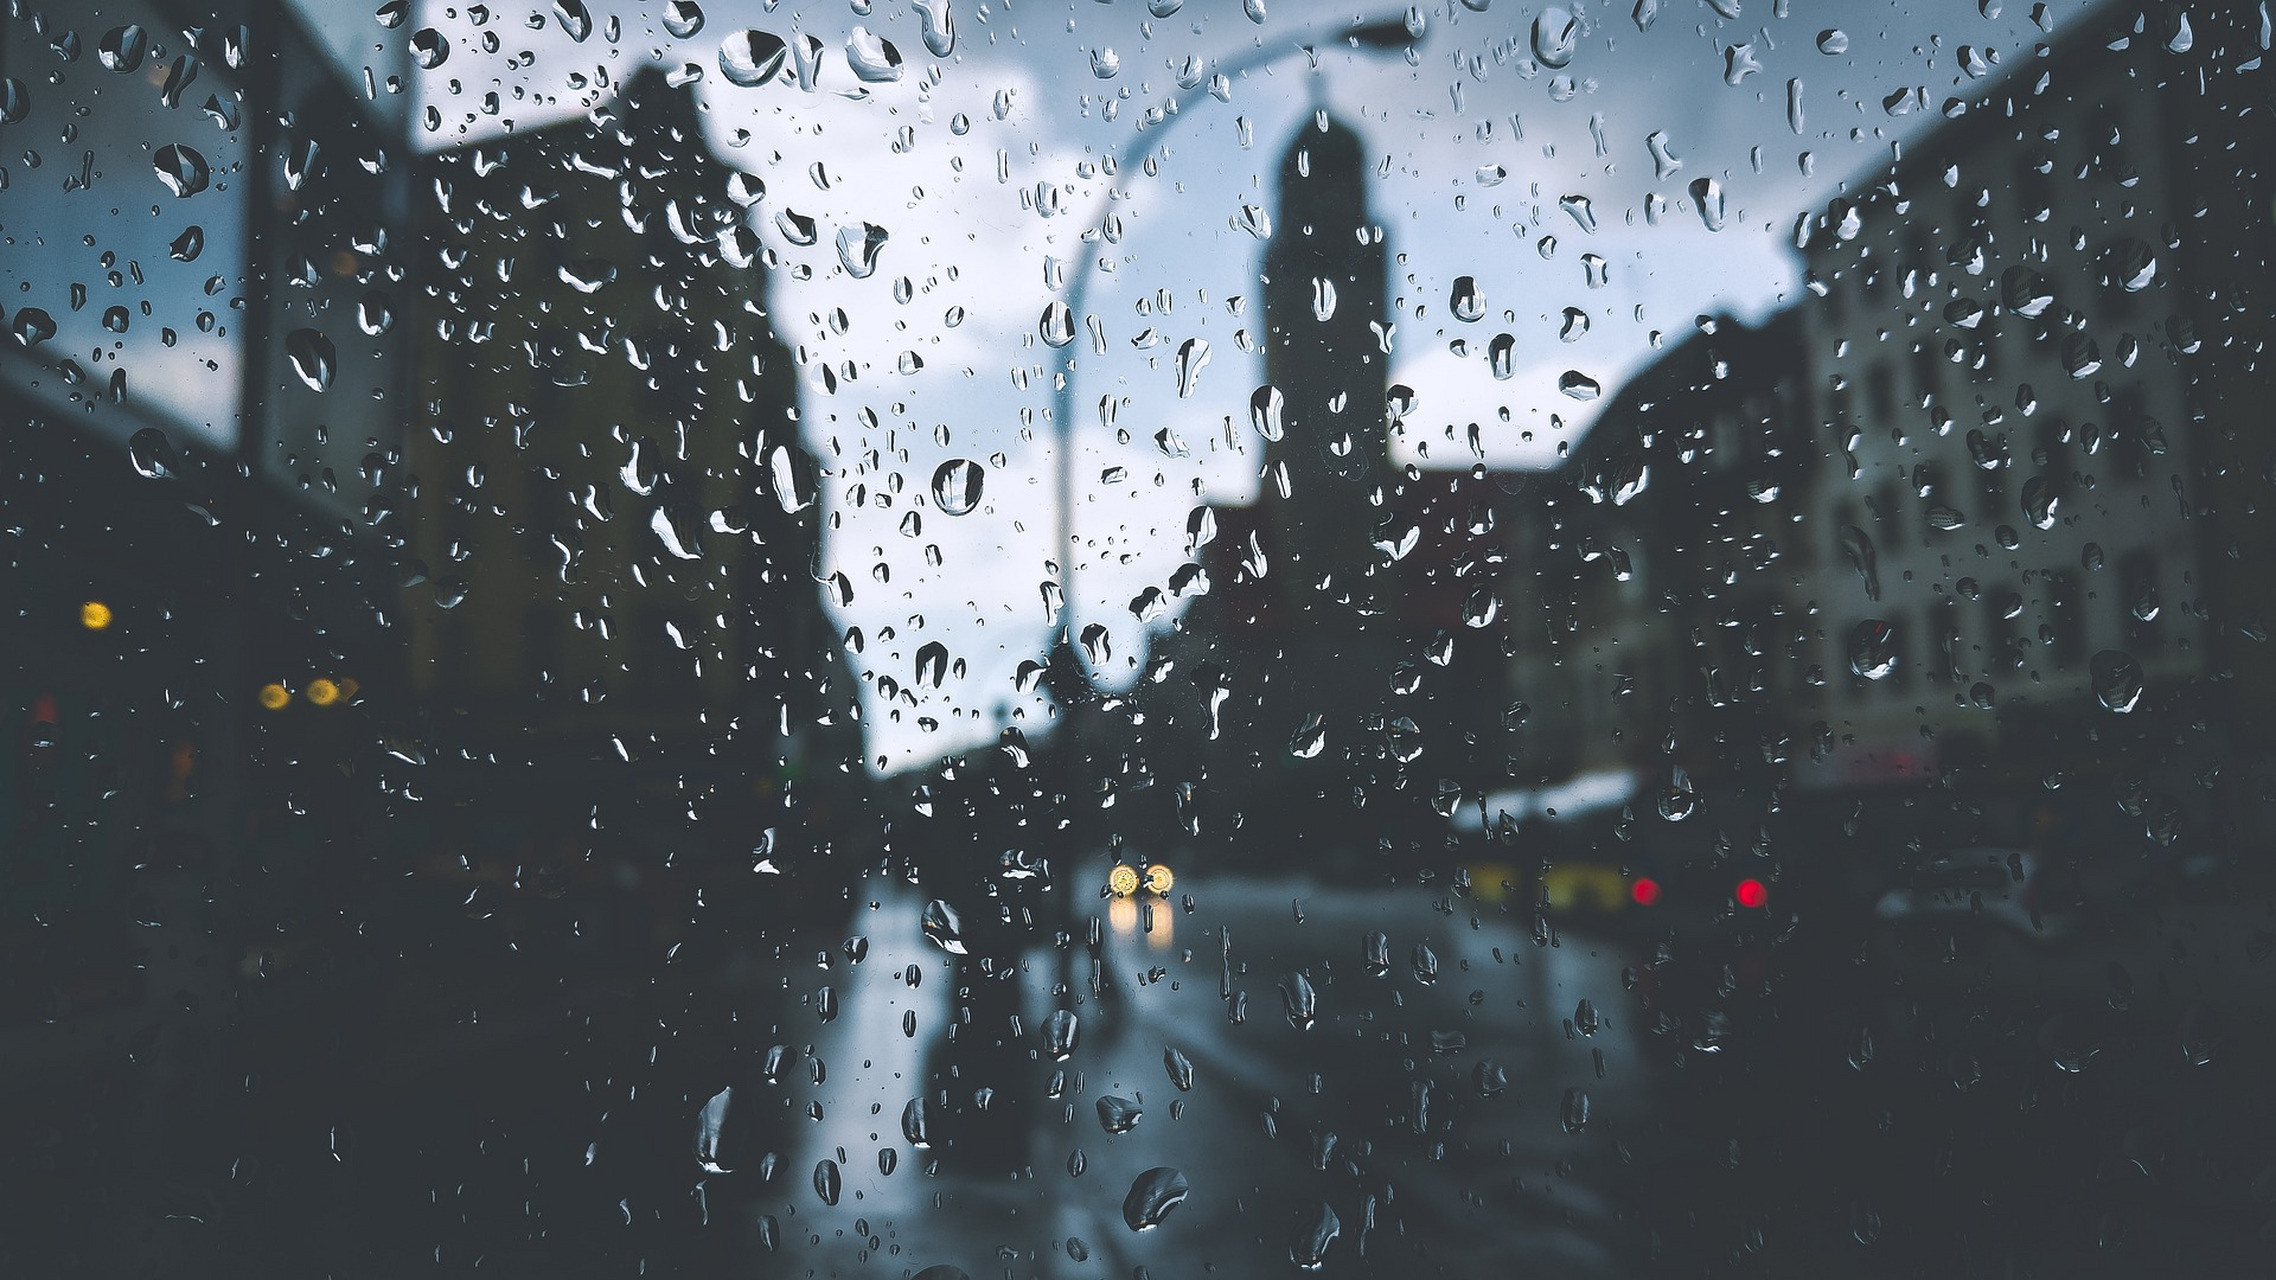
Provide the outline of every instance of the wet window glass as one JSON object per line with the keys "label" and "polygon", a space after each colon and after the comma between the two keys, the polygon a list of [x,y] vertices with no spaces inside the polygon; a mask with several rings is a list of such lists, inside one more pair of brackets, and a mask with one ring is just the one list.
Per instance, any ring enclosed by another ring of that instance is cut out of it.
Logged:
{"label": "wet window glass", "polygon": [[1455,1],[1332,10],[1285,0],[11,0],[0,20],[0,1058],[0,1272],[29,1275],[1142,1276],[2255,1275],[2276,1229],[2276,1165],[2260,1136],[2276,955],[2268,431],[2275,18],[2265,5],[2092,0],[1893,6],[1846,0]]}

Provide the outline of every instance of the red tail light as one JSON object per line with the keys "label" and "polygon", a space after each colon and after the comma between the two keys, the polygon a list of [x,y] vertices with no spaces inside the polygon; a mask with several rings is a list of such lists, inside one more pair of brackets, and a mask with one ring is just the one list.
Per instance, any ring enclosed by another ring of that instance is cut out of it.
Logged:
{"label": "red tail light", "polygon": [[1737,902],[1741,907],[1752,909],[1762,908],[1766,904],[1768,895],[1767,888],[1761,881],[1750,877],[1739,882],[1735,888],[1734,895]]}
{"label": "red tail light", "polygon": [[1662,890],[1657,881],[1648,877],[1643,877],[1635,880],[1630,887],[1630,896],[1637,905],[1649,907],[1653,905],[1660,899]]}

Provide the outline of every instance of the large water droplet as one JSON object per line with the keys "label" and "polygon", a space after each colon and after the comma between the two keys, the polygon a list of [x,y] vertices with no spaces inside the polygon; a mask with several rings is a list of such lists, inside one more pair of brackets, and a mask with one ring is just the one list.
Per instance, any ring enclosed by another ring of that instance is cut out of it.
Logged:
{"label": "large water droplet", "polygon": [[170,192],[178,198],[187,198],[205,189],[211,178],[210,166],[204,156],[194,148],[181,144],[169,144],[158,149],[153,158],[154,171]]}
{"label": "large water droplet", "polygon": [[1323,1267],[1327,1250],[1340,1235],[1341,1222],[1330,1206],[1323,1202],[1318,1204],[1306,1216],[1291,1240],[1290,1257],[1302,1270],[1317,1271]]}
{"label": "large water droplet", "polygon": [[10,332],[21,347],[30,347],[53,338],[57,331],[57,326],[51,315],[44,309],[36,307],[24,307],[19,309],[10,325]]}
{"label": "large water droplet", "polygon": [[924,936],[950,954],[963,955],[969,953],[961,932],[961,915],[953,906],[941,899],[936,898],[928,901],[923,909],[920,922]]}
{"label": "large water droplet", "polygon": [[163,432],[157,428],[145,427],[133,433],[128,443],[130,461],[136,472],[146,478],[159,479],[171,478],[179,474],[179,463],[173,444]]}
{"label": "large water droplet", "polygon": [[320,393],[328,390],[336,369],[336,351],[330,339],[320,331],[310,328],[292,330],[285,339],[285,349],[293,370],[307,386]]}
{"label": "large water droplet", "polygon": [[98,63],[106,69],[116,73],[129,74],[138,69],[148,52],[149,40],[146,31],[138,25],[129,24],[112,28],[102,36],[98,43]]}
{"label": "large water droplet", "polygon": [[838,1203],[842,1188],[842,1177],[839,1165],[834,1160],[824,1159],[819,1162],[814,1170],[812,1182],[816,1193],[825,1206],[833,1206]]}
{"label": "large water droplet", "polygon": [[1701,177],[1693,181],[1688,188],[1702,222],[1709,232],[1719,232],[1725,226],[1726,206],[1724,190],[1719,181],[1711,177]]}
{"label": "large water droplet", "polygon": [[705,21],[704,12],[694,0],[669,0],[662,16],[662,22],[668,34],[676,38],[685,39],[700,33]]}
{"label": "large water droplet", "polygon": [[875,35],[862,26],[856,25],[850,34],[845,47],[847,60],[857,78],[866,83],[888,83],[898,81],[903,73],[903,58],[891,41]]}
{"label": "large water droplet", "polygon": [[1846,53],[1851,45],[1847,34],[1838,28],[1830,28],[1821,31],[1816,38],[1816,46],[1821,53],[1831,56]]}
{"label": "large water droplet", "polygon": [[1179,1091],[1186,1092],[1192,1089],[1194,1082],[1194,1066],[1186,1055],[1175,1047],[1164,1047],[1163,1064],[1169,1079]]}
{"label": "large water droplet", "polygon": [[1558,385],[1560,392],[1577,401],[1586,402],[1596,400],[1602,393],[1601,382],[1578,370],[1568,370],[1560,376]]}
{"label": "large water droplet", "polygon": [[723,40],[718,53],[718,62],[723,74],[732,84],[743,87],[755,87],[765,83],[782,71],[789,49],[781,38],[765,31],[747,29],[730,35]]}
{"label": "large water droplet", "polygon": [[843,227],[837,232],[836,243],[841,262],[850,276],[858,279],[869,278],[875,271],[879,254],[889,238],[886,229],[865,221],[858,227]]}
{"label": "large water droplet", "polygon": [[1282,999],[1285,1013],[1291,1025],[1306,1031],[1313,1026],[1317,1017],[1317,993],[1307,976],[1301,972],[1291,972],[1282,978],[1278,988]]}
{"label": "large water droplet", "polygon": [[1165,1165],[1144,1170],[1133,1182],[1122,1205],[1123,1218],[1131,1231],[1140,1232],[1156,1227],[1183,1202],[1190,1192],[1189,1182],[1179,1170]]}
{"label": "large water droplet", "polygon": [[2137,707],[2145,689],[2144,673],[2138,662],[2123,651],[2107,650],[2096,653],[2090,660],[2090,678],[2095,697],[2105,709],[2122,714],[2131,712]]}
{"label": "large water droplet", "polygon": [[1194,392],[1200,372],[1210,362],[1210,344],[1204,339],[1196,337],[1188,339],[1180,345],[1176,357],[1176,371],[1179,398],[1190,398]]}
{"label": "large water droplet", "polygon": [[1251,395],[1250,405],[1252,427],[1267,441],[1280,441],[1284,434],[1283,416],[1285,407],[1285,397],[1277,387],[1271,384],[1260,385]]}
{"label": "large water droplet", "polygon": [[1851,634],[1848,651],[1850,667],[1854,674],[1868,680],[1883,680],[1895,671],[1898,665],[1898,655],[1894,628],[1884,621],[1869,619],[1856,625]]}
{"label": "large water droplet", "polygon": [[1103,1095],[1096,1100],[1096,1112],[1102,1128],[1109,1134],[1126,1133],[1135,1127],[1143,1115],[1143,1110],[1135,1103],[1128,1099],[1113,1095]]}
{"label": "large water droplet", "polygon": [[584,0],[554,0],[554,12],[560,26],[574,42],[583,43],[591,33],[593,25],[592,16]]}
{"label": "large water droplet", "polygon": [[1464,275],[1455,280],[1450,292],[1449,306],[1454,316],[1463,322],[1475,322],[1483,317],[1486,307],[1485,294],[1472,276]]}
{"label": "large water droplet", "polygon": [[1338,294],[1333,281],[1324,277],[1314,276],[1313,281],[1313,312],[1316,321],[1325,322],[1333,317],[1337,306]]}
{"label": "large water droplet", "polygon": [[1536,16],[1532,25],[1532,45],[1536,59],[1545,67],[1556,70],[1566,67],[1573,60],[1581,32],[1579,19],[1566,8],[1551,5]]}
{"label": "large water droplet", "polygon": [[937,508],[945,514],[955,517],[968,514],[977,508],[981,500],[986,472],[981,464],[972,460],[959,458],[944,462],[937,467],[932,477],[931,488],[933,500]]}
{"label": "large water droplet", "polygon": [[1038,328],[1039,334],[1048,345],[1055,348],[1064,347],[1072,341],[1075,333],[1074,319],[1071,311],[1065,302],[1055,299],[1047,305],[1040,318]]}
{"label": "large water droplet", "polygon": [[449,56],[450,46],[448,39],[433,27],[419,29],[410,39],[409,48],[418,66],[423,69],[433,70],[443,64]]}
{"label": "large water droplet", "polygon": [[1592,1117],[1591,1101],[1586,1091],[1578,1088],[1572,1088],[1565,1091],[1560,1107],[1560,1120],[1565,1131],[1569,1133],[1580,1132],[1586,1128]]}
{"label": "large water droplet", "polygon": [[1496,335],[1488,344],[1488,362],[1493,377],[1498,380],[1507,380],[1514,376],[1514,335],[1505,332]]}
{"label": "large water droplet", "polygon": [[954,19],[950,0],[911,0],[921,20],[923,41],[931,55],[940,58],[949,57],[954,51],[956,39]]}
{"label": "large water droplet", "polygon": [[720,1148],[722,1135],[732,1099],[732,1086],[721,1090],[710,1098],[699,1112],[694,1147],[697,1160],[705,1172],[715,1174],[727,1173],[731,1167],[724,1162]]}

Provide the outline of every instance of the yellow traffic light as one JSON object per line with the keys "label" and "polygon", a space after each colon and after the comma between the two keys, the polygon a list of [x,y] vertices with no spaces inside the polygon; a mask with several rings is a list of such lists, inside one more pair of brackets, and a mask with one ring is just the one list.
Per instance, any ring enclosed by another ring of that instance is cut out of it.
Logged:
{"label": "yellow traffic light", "polygon": [[97,600],[90,600],[82,603],[79,612],[79,619],[83,628],[92,631],[103,631],[111,625],[114,619],[113,609],[104,602]]}
{"label": "yellow traffic light", "polygon": [[340,685],[330,679],[320,677],[309,682],[304,691],[304,695],[310,703],[318,707],[330,707],[342,699],[343,691]]}
{"label": "yellow traffic light", "polygon": [[262,685],[257,693],[257,699],[262,707],[270,711],[278,711],[284,709],[291,700],[291,693],[280,683],[273,682]]}
{"label": "yellow traffic light", "polygon": [[1139,877],[1137,871],[1128,865],[1117,864],[1110,873],[1107,886],[1117,898],[1126,898],[1135,893],[1139,885]]}
{"label": "yellow traffic light", "polygon": [[1146,885],[1154,894],[1167,896],[1174,885],[1174,877],[1170,869],[1164,864],[1157,863],[1149,866],[1146,873]]}

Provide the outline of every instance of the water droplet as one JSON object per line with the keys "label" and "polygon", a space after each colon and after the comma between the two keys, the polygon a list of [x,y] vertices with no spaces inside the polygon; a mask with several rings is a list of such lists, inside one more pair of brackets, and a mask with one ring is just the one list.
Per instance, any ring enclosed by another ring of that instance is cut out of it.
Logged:
{"label": "water droplet", "polygon": [[1668,180],[1682,168],[1682,160],[1672,153],[1666,133],[1656,131],[1647,135],[1646,144],[1655,166],[1655,176],[1662,181]]}
{"label": "water droplet", "polygon": [[1591,1118],[1591,1102],[1586,1090],[1571,1087],[1565,1091],[1560,1108],[1560,1120],[1565,1131],[1569,1133],[1580,1132],[1586,1128]]}
{"label": "water droplet", "polygon": [[1157,1166],[1143,1171],[1133,1182],[1122,1205],[1123,1218],[1131,1231],[1140,1232],[1156,1227],[1185,1200],[1190,1191],[1189,1182],[1179,1170],[1167,1166]]}
{"label": "water droplet", "polygon": [[554,10],[556,18],[563,31],[575,42],[581,43],[589,37],[593,24],[591,13],[583,0],[554,0]]}
{"label": "water droplet", "polygon": [[769,81],[781,71],[789,51],[784,41],[771,33],[754,29],[747,29],[730,35],[723,40],[718,53],[718,61],[722,74],[735,86],[756,87]]}
{"label": "water droplet", "polygon": [[904,1138],[915,1148],[923,1149],[930,1146],[927,1110],[924,1100],[920,1097],[911,1099],[905,1106],[901,1118],[901,1128]]}
{"label": "water droplet", "polygon": [[1252,427],[1267,441],[1280,441],[1284,434],[1283,416],[1286,398],[1277,387],[1271,384],[1263,384],[1252,393],[1250,405]]}
{"label": "water droplet", "polygon": [[1078,1044],[1080,1024],[1079,1015],[1069,1009],[1054,1010],[1045,1023],[1045,1051],[1055,1061],[1064,1061],[1073,1054]]}
{"label": "water droplet", "polygon": [[387,294],[375,290],[366,292],[358,302],[357,319],[359,328],[367,335],[376,336],[384,334],[392,327],[393,315],[391,300]]}
{"label": "water droplet", "polygon": [[889,238],[886,229],[864,221],[859,227],[843,227],[837,232],[836,241],[840,261],[849,275],[857,279],[866,279],[874,273],[879,253]]}
{"label": "water droplet", "polygon": [[1284,1011],[1291,1025],[1301,1030],[1309,1030],[1317,1019],[1317,994],[1309,979],[1301,972],[1291,972],[1281,979],[1278,989],[1283,1002]]}
{"label": "water droplet", "polygon": [[1187,1092],[1192,1089],[1194,1081],[1194,1067],[1186,1055],[1174,1047],[1164,1047],[1163,1064],[1169,1079],[1180,1092]]}
{"label": "water droplet", "polygon": [[2096,699],[2107,710],[2123,714],[2133,712],[2145,691],[2145,678],[2139,663],[2128,654],[2114,649],[2097,652],[2090,660],[2090,679]]}
{"label": "water droplet", "polygon": [[1055,348],[1064,347],[1072,342],[1075,332],[1074,318],[1071,311],[1065,302],[1055,299],[1047,305],[1039,320],[1039,333],[1048,346]]}
{"label": "water droplet", "polygon": [[147,427],[134,432],[128,443],[130,462],[137,473],[147,478],[158,479],[171,478],[179,474],[179,463],[173,444],[160,429]]}
{"label": "water droplet", "polygon": [[1551,5],[1536,16],[1532,25],[1532,44],[1535,56],[1542,66],[1553,70],[1567,67],[1574,57],[1581,32],[1580,20],[1570,11],[1560,6]]}
{"label": "water droplet", "polygon": [[1701,177],[1690,183],[1689,190],[1703,224],[1709,232],[1720,232],[1725,225],[1726,207],[1724,191],[1719,181],[1711,177]]}
{"label": "water droplet", "polygon": [[1486,307],[1485,295],[1472,276],[1464,275],[1454,281],[1450,294],[1449,305],[1453,315],[1459,320],[1466,322],[1475,322],[1483,317]]}
{"label": "water droplet", "polygon": [[1854,674],[1869,680],[1881,680],[1892,674],[1899,665],[1894,628],[1884,621],[1869,619],[1856,625],[1851,634],[1848,651],[1850,667]]}
{"label": "water droplet", "polygon": [[1314,276],[1313,281],[1313,312],[1316,321],[1325,322],[1332,318],[1336,309],[1338,295],[1333,281],[1323,277]]}
{"label": "water droplet", "polygon": [[903,57],[893,43],[868,31],[866,27],[857,25],[852,29],[845,47],[847,60],[857,79],[873,84],[895,82],[902,78],[903,70]]}
{"label": "water droplet", "polygon": [[1410,968],[1417,981],[1426,984],[1436,983],[1439,971],[1439,961],[1434,951],[1425,943],[1417,942],[1410,955]]}
{"label": "water droplet", "polygon": [[835,1160],[825,1159],[816,1164],[812,1181],[816,1193],[825,1206],[834,1206],[838,1203],[842,1188],[842,1178],[839,1166]]}
{"label": "water droplet", "polygon": [[98,63],[114,73],[129,74],[138,69],[148,52],[149,40],[146,31],[138,25],[129,24],[112,28],[101,37],[98,43]]}
{"label": "water droplet", "polygon": [[961,933],[961,915],[953,906],[941,899],[936,898],[928,901],[922,912],[921,925],[924,936],[950,955],[963,955],[969,952]]}
{"label": "water droplet", "polygon": [[1103,1095],[1096,1100],[1096,1112],[1102,1128],[1109,1134],[1123,1134],[1134,1128],[1143,1116],[1143,1110],[1130,1100],[1115,1095]]}
{"label": "water droplet", "polygon": [[158,178],[176,198],[187,198],[205,189],[211,178],[210,166],[204,156],[194,148],[181,144],[169,144],[159,149],[153,156],[153,166]]}
{"label": "water droplet", "polygon": [[327,391],[336,370],[336,351],[330,339],[320,331],[310,328],[292,330],[285,339],[285,349],[293,370],[308,387],[317,392]]}
{"label": "water droplet", "polygon": [[436,29],[429,27],[418,30],[410,39],[409,47],[419,68],[430,70],[437,68],[447,60],[450,50],[449,41]]}
{"label": "water droplet", "polygon": [[1822,54],[1832,56],[1847,53],[1850,47],[1850,41],[1846,33],[1837,28],[1830,28],[1821,31],[1816,38],[1816,46]]}
{"label": "water droplet", "polygon": [[1585,195],[1575,194],[1562,197],[1558,203],[1585,233],[1594,234],[1597,230],[1597,221],[1590,198]]}
{"label": "water droplet", "polygon": [[946,515],[957,516],[968,514],[978,507],[983,493],[985,472],[982,464],[968,459],[951,459],[939,465],[933,474],[931,487],[933,500],[937,508]]}
{"label": "water droplet", "polygon": [[1371,931],[1363,936],[1361,950],[1362,968],[1369,976],[1380,979],[1388,976],[1391,970],[1391,962],[1388,937],[1382,931]]}
{"label": "water droplet", "polygon": [[1290,747],[1291,754],[1299,758],[1311,759],[1319,756],[1326,744],[1326,732],[1323,719],[1316,714],[1309,716],[1292,737]]}
{"label": "water droplet", "polygon": [[675,38],[686,39],[700,33],[705,21],[704,12],[694,0],[668,0],[662,18],[663,25],[668,33]]}
{"label": "water droplet", "polygon": [[1488,344],[1488,362],[1493,377],[1498,380],[1509,380],[1514,374],[1514,335],[1505,332],[1496,335]]}
{"label": "water droplet", "polygon": [[770,449],[768,457],[769,488],[785,513],[794,514],[812,505],[817,496],[819,481],[813,460],[804,450],[786,445],[776,445]]}
{"label": "water droplet", "polygon": [[707,1101],[699,1113],[694,1143],[695,1155],[704,1172],[715,1174],[727,1173],[731,1168],[723,1160],[720,1150],[721,1138],[729,1108],[732,1102],[732,1086],[721,1090]]}
{"label": "water droplet", "polygon": [[13,77],[0,77],[0,124],[14,124],[24,119],[30,108],[29,95],[22,81]]}
{"label": "water droplet", "polygon": [[1200,372],[1210,362],[1210,344],[1204,339],[1196,337],[1188,339],[1180,345],[1175,359],[1178,392],[1179,398],[1190,398],[1194,392]]}
{"label": "water droplet", "polygon": [[1324,1202],[1316,1205],[1308,1214],[1293,1236],[1290,1251],[1291,1258],[1302,1270],[1317,1271],[1323,1267],[1327,1250],[1340,1235],[1341,1223],[1331,1207]]}
{"label": "water droplet", "polygon": [[1602,392],[1602,386],[1597,380],[1577,370],[1568,370],[1560,376],[1558,385],[1561,392],[1576,401],[1587,402],[1598,398]]}
{"label": "water droplet", "polygon": [[10,333],[20,345],[27,348],[53,338],[57,331],[57,326],[51,315],[44,309],[37,307],[22,307],[16,314],[10,326]]}
{"label": "water droplet", "polygon": [[1760,71],[1761,67],[1750,45],[1746,43],[1738,43],[1726,47],[1724,80],[1727,85],[1736,87],[1748,76]]}
{"label": "water droplet", "polygon": [[1090,61],[1092,73],[1098,79],[1110,79],[1119,73],[1120,65],[1119,55],[1110,47],[1100,47],[1092,51]]}

